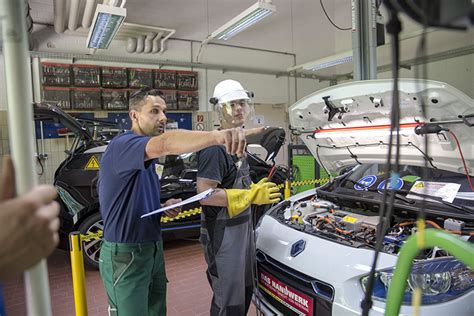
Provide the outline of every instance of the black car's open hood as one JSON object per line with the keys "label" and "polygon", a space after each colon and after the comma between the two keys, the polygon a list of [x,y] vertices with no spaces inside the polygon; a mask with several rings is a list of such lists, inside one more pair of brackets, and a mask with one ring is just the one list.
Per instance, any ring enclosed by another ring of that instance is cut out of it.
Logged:
{"label": "black car's open hood", "polygon": [[93,139],[92,135],[88,132],[87,128],[83,127],[77,120],[70,115],[66,113],[58,107],[54,105],[43,103],[34,103],[34,117],[35,121],[48,121],[62,124],[71,132],[81,137],[86,141],[92,140]]}

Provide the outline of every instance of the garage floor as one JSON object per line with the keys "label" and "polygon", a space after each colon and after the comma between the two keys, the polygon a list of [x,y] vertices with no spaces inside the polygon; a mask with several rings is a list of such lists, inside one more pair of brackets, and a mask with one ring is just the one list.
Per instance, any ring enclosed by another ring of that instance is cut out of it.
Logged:
{"label": "garage floor", "polygon": [[[167,276],[169,281],[167,298],[168,310],[168,315],[208,315],[211,298],[211,291],[205,274],[206,266],[199,242],[192,240],[180,240],[165,243],[165,255]],[[75,315],[69,252],[56,250],[48,260],[48,268],[52,303],[53,315]],[[100,315],[107,315],[107,298],[98,271],[86,269],[86,288],[89,316]],[[4,290],[6,309],[9,316],[21,316],[26,315],[25,298],[22,276],[4,283]],[[255,309],[252,305],[248,315],[256,315]]]}

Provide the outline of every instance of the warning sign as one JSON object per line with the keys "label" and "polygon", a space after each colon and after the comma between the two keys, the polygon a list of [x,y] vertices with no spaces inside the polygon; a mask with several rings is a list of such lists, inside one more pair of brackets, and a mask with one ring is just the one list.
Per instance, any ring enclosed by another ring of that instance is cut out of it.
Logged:
{"label": "warning sign", "polygon": [[420,181],[419,181],[412,187],[418,189],[426,187],[424,185],[424,182]]}
{"label": "warning sign", "polygon": [[86,170],[98,170],[100,165],[99,166],[99,162],[95,155],[93,155],[89,160],[84,168]]}
{"label": "warning sign", "polygon": [[204,124],[202,123],[197,123],[196,126],[196,130],[201,131],[205,130],[204,129]]}
{"label": "warning sign", "polygon": [[197,120],[195,120],[199,123],[205,122],[204,121],[204,115],[200,114],[197,115]]}
{"label": "warning sign", "polygon": [[164,165],[159,164],[155,164],[155,171],[159,178],[160,180],[164,169]]}
{"label": "warning sign", "polygon": [[[416,194],[420,194],[424,195],[428,198],[431,197],[435,197],[440,198],[444,201],[452,203],[456,197],[457,194],[460,188],[461,184],[455,183],[432,182],[430,181],[416,181],[410,190],[410,193],[405,197],[412,199],[423,199],[423,196],[417,195]],[[414,194],[410,194],[411,192],[416,193]]]}

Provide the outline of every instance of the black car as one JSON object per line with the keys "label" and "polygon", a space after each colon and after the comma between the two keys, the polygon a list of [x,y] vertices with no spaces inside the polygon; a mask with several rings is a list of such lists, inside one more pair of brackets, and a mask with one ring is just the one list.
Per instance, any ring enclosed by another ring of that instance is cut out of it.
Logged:
{"label": "black car", "polygon": [[[52,123],[59,128],[64,128],[75,136],[70,148],[66,150],[67,158],[59,165],[54,175],[54,182],[59,194],[58,201],[61,207],[60,216],[60,241],[59,248],[69,250],[68,237],[69,233],[78,230],[83,235],[84,245],[83,249],[85,262],[92,267],[98,268],[98,261],[100,250],[103,225],[99,209],[99,203],[96,188],[101,155],[105,152],[108,143],[113,136],[117,134],[110,126],[109,122],[86,120],[78,120],[54,105],[44,104],[34,104],[34,120],[46,123]],[[197,157],[195,153],[178,155],[172,155],[160,158],[159,161],[163,168],[160,197],[162,202],[172,198],[186,199],[196,194]],[[200,225],[200,203],[193,203],[185,206],[179,215],[175,218],[162,217],[162,230],[164,240],[192,237],[198,236]],[[285,133],[282,128],[272,128],[261,134],[250,138],[248,143],[259,144],[267,150],[268,154],[265,160],[273,160],[284,141]],[[273,165],[268,163],[254,155],[248,154],[252,180],[255,182],[268,175]],[[282,184],[286,177],[286,170],[278,166],[272,180],[278,184]],[[257,214],[261,214],[263,210],[258,210]]]}

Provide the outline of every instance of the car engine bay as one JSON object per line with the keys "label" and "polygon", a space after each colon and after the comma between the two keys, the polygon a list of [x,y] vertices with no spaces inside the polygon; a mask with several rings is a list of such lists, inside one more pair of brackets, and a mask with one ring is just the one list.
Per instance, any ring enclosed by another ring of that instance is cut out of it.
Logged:
{"label": "car engine bay", "polygon": [[[283,204],[272,213],[277,220],[297,230],[356,248],[362,248],[375,249],[377,233],[380,229],[380,218],[377,211],[373,209],[365,209],[354,207],[341,206],[327,200],[314,196],[309,199]],[[396,255],[407,239],[417,232],[416,217],[405,214],[398,214],[393,216],[390,225],[383,238],[382,252]],[[441,229],[461,236],[464,240],[474,241],[474,231],[471,223],[452,218],[442,218],[438,216],[434,218],[427,218],[426,222],[427,228]],[[438,249],[429,249],[419,254],[419,259],[430,259],[448,255],[445,251]]]}

